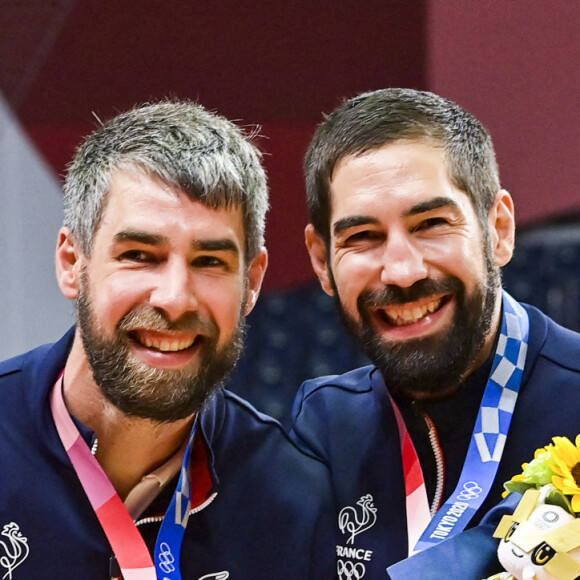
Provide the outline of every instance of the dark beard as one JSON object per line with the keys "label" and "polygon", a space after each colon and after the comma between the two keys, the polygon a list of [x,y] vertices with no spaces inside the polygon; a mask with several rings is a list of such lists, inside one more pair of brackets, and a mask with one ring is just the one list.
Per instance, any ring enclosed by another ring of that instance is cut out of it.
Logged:
{"label": "dark beard", "polygon": [[[335,296],[339,312],[347,328],[359,342],[367,355],[379,369],[391,393],[413,398],[420,394],[427,398],[438,398],[454,391],[462,382],[481,352],[491,327],[496,301],[497,290],[500,285],[499,269],[487,259],[487,273],[485,283],[479,285],[470,295],[466,294],[465,286],[458,278],[451,276],[439,281],[421,279],[408,289],[388,285],[381,291],[367,291],[362,293],[357,302],[361,322],[357,322],[343,309],[335,285]],[[402,341],[384,341],[371,323],[370,308],[415,301],[442,292],[455,294],[456,308],[453,321],[449,329],[436,335]]]}
{"label": "dark beard", "polygon": [[[93,373],[94,380],[107,400],[128,416],[150,419],[159,422],[172,422],[198,413],[234,367],[242,350],[245,331],[245,319],[241,316],[235,335],[221,349],[217,348],[219,330],[213,321],[203,322],[193,315],[173,323],[165,319],[158,311],[151,309],[141,309],[129,312],[117,325],[114,338],[106,339],[101,336],[92,309],[87,277],[83,271],[77,306],[78,322],[85,351]],[[175,370],[150,368],[132,356],[127,343],[129,339],[127,333],[137,326],[146,327],[153,330],[204,330],[199,361],[194,367]]]}

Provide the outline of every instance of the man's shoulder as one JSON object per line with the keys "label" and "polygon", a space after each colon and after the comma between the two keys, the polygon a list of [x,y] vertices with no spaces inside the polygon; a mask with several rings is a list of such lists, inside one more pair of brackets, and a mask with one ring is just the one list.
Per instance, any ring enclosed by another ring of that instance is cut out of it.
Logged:
{"label": "man's shoulder", "polygon": [[8,376],[12,375],[21,371],[25,363],[25,360],[28,353],[24,353],[0,362],[0,380],[1,380]]}
{"label": "man's shoulder", "polygon": [[323,469],[319,459],[312,453],[299,447],[291,438],[278,420],[257,410],[252,404],[234,393],[226,389],[220,389],[204,411],[202,418],[203,429],[209,444],[215,452],[228,453],[233,452],[239,455],[240,449],[240,441],[244,442],[243,448],[249,453],[258,456],[265,451],[269,457],[268,461],[276,461],[276,458],[292,458],[298,461],[308,464],[313,460]]}
{"label": "man's shoulder", "polygon": [[554,364],[576,372],[580,372],[580,333],[574,331],[564,327],[557,323],[541,311],[533,307],[525,305],[530,317],[530,323],[531,341],[540,341],[538,357],[546,359]]}
{"label": "man's shoulder", "polygon": [[4,361],[0,362],[0,383],[3,388],[13,385],[25,384],[31,388],[53,384],[64,367],[74,332],[74,327],[56,343],[43,345]]}
{"label": "man's shoulder", "polygon": [[336,443],[334,436],[329,437],[327,433],[340,434],[337,440],[344,441],[342,435],[345,431],[349,432],[349,440],[358,442],[369,425],[382,420],[390,405],[387,390],[379,371],[373,366],[365,366],[340,375],[320,377],[304,383],[296,396],[291,413],[292,421],[291,436],[300,446],[312,449],[320,457],[328,457],[328,445]]}
{"label": "man's shoulder", "polygon": [[6,378],[21,372],[30,365],[43,358],[52,345],[43,345],[32,350],[15,356],[0,362],[0,381]]}
{"label": "man's shoulder", "polygon": [[283,428],[278,420],[260,411],[247,400],[233,392],[225,388],[219,390],[216,395],[219,404],[219,398],[227,414],[227,421],[237,420],[245,424],[250,425],[274,432],[284,432]]}
{"label": "man's shoulder", "polygon": [[371,377],[372,373],[376,371],[376,367],[372,365],[368,365],[347,372],[339,375],[328,375],[309,380],[303,383],[300,389],[299,398],[306,398],[317,392],[331,396],[334,392],[341,391],[349,393],[365,393],[372,390],[372,384]]}

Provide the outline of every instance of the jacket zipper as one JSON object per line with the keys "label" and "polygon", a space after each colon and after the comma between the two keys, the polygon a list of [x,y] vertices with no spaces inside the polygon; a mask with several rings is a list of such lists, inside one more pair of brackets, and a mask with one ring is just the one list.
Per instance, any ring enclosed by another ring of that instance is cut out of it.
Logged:
{"label": "jacket zipper", "polygon": [[[217,495],[217,492],[213,492],[204,502],[190,510],[189,514],[192,515],[201,511],[213,502]],[[165,514],[158,516],[153,516],[144,518],[135,522],[135,525],[138,526],[144,524],[159,522],[163,520],[165,516]]]}
{"label": "jacket zipper", "polygon": [[431,419],[427,414],[422,415],[428,427],[428,435],[432,450],[434,455],[436,467],[436,487],[430,510],[431,517],[434,517],[441,504],[444,486],[445,476],[444,461],[443,452],[439,442],[437,431],[435,425]]}

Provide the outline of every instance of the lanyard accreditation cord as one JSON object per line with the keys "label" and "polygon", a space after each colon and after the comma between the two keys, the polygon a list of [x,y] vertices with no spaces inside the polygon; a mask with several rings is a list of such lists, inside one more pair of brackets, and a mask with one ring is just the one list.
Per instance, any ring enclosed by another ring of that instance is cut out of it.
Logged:
{"label": "lanyard accreditation cord", "polygon": [[463,468],[456,488],[449,498],[433,517],[430,516],[424,480],[417,454],[398,408],[393,404],[399,431],[405,480],[408,530],[409,554],[416,553],[460,532],[466,527],[489,493],[497,472],[507,437],[523,373],[529,333],[529,321],[527,312],[504,290],[502,327],[489,379],[483,396]]}
{"label": "lanyard accreditation cord", "polygon": [[62,375],[52,392],[51,399],[51,408],[57,431],[89,500],[109,541],[121,569],[124,580],[182,580],[179,563],[181,547],[191,507],[191,484],[189,472],[190,454],[195,435],[195,422],[185,455],[177,488],[167,513],[162,523],[155,547],[155,565],[143,539],[128,511],[109,479],[81,436],[65,405],[62,392]]}

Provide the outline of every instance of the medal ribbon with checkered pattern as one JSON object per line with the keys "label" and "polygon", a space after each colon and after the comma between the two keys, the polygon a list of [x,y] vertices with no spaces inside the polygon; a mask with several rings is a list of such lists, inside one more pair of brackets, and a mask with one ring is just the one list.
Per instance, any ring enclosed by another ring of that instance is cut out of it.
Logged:
{"label": "medal ribbon with checkered pattern", "polygon": [[[429,519],[424,482],[418,457],[403,422],[398,420],[400,437],[403,447],[403,460],[407,497],[407,512],[410,553],[416,553],[458,533],[464,529],[488,495],[495,478],[506,441],[522,378],[527,349],[529,332],[529,321],[527,312],[504,290],[502,327],[490,375],[482,400],[467,454],[457,487],[431,520],[421,535],[417,533],[417,519],[423,522]],[[413,481],[409,481],[409,474],[414,474]],[[415,506],[420,501],[420,510]]]}
{"label": "medal ribbon with checkered pattern", "polygon": [[161,525],[156,544],[154,563],[143,539],[119,495],[77,429],[65,405],[62,390],[62,374],[51,393],[51,408],[58,433],[88,498],[105,533],[120,567],[124,580],[182,580],[179,563],[182,542],[190,512],[192,487],[189,472],[190,454],[195,435],[197,421],[194,424],[183,462],[180,479],[171,503]]}

